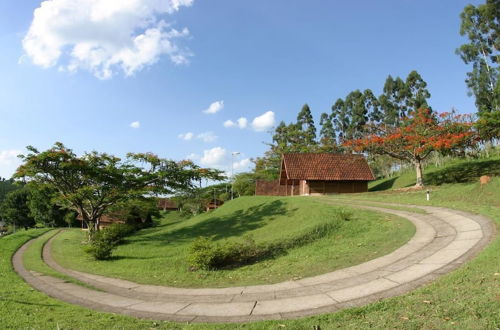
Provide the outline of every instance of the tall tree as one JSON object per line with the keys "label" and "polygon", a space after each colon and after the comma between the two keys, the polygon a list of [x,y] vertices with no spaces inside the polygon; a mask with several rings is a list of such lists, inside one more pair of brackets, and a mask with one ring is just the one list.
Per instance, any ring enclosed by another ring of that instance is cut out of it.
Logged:
{"label": "tall tree", "polygon": [[406,79],[405,84],[405,95],[404,99],[405,105],[405,112],[413,111],[422,108],[429,108],[427,100],[431,95],[427,88],[427,83],[425,82],[417,71],[413,70],[409,74]]}
{"label": "tall tree", "polygon": [[306,146],[312,146],[316,144],[316,129],[311,111],[308,104],[304,104],[301,110],[298,114],[297,119],[297,129],[300,133],[302,141],[301,142]]}
{"label": "tall tree", "polygon": [[335,125],[335,127],[338,133],[338,138],[340,145],[347,137],[351,121],[350,117],[350,113],[348,113],[345,103],[342,99],[338,98],[332,107],[332,119]]}
{"label": "tall tree", "polygon": [[320,119],[321,130],[320,131],[320,150],[323,152],[334,152],[338,151],[338,147],[336,141],[336,135],[331,116],[326,113],[322,113]]}
{"label": "tall tree", "polygon": [[365,106],[363,94],[359,90],[355,90],[348,94],[344,102],[347,113],[350,113],[351,120],[346,133],[346,138],[350,139],[354,137],[358,139],[361,135],[368,120],[368,115],[367,110]]}
{"label": "tall tree", "polygon": [[499,81],[500,71],[499,67],[500,59],[500,1],[496,0],[486,0],[486,3],[478,6],[470,5],[466,6],[460,16],[461,20],[460,34],[468,38],[470,42],[460,46],[456,52],[466,64],[472,64],[472,70],[467,75],[466,82],[471,92],[475,96],[479,117],[484,113],[495,111],[500,111],[500,90]]}
{"label": "tall tree", "polygon": [[386,80],[383,90],[383,94],[379,98],[379,103],[383,113],[384,121],[385,125],[393,126],[399,123],[400,118],[404,117],[405,113],[404,109],[405,87],[405,82],[397,76],[395,80],[390,74]]}
{"label": "tall tree", "polygon": [[475,143],[475,137],[472,129],[472,123],[468,121],[467,116],[444,113],[439,116],[427,109],[420,109],[410,112],[407,117],[403,118],[400,126],[373,126],[371,134],[363,138],[346,141],[346,145],[353,148],[357,151],[365,151],[375,154],[388,155],[397,159],[411,162],[415,166],[416,174],[416,186],[421,188],[424,184],[422,162],[430,155],[432,151],[438,151],[447,152],[455,150],[461,150]]}

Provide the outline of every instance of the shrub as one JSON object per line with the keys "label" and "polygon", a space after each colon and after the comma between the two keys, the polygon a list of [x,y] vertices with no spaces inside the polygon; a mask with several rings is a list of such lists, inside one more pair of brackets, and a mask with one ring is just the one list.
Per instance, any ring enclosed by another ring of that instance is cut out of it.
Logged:
{"label": "shrub", "polygon": [[344,223],[352,218],[352,212],[343,209],[339,209],[329,222],[317,225],[307,232],[298,236],[264,244],[257,244],[251,236],[245,236],[242,241],[237,242],[231,241],[225,241],[216,243],[206,237],[200,237],[194,241],[190,248],[188,256],[188,261],[192,270],[213,270],[227,268],[231,268],[256,262],[267,258],[271,258],[286,253],[287,250],[309,244],[317,240],[329,235],[339,229]]}
{"label": "shrub", "polygon": [[129,235],[135,231],[135,227],[131,225],[123,224],[114,224],[110,226],[101,230],[93,235],[88,245],[84,246],[84,251],[91,255],[97,260],[105,260],[110,258],[115,247],[123,241],[123,238]]}
{"label": "shrub", "polygon": [[106,260],[110,258],[113,250],[117,245],[111,243],[105,239],[103,239],[103,235],[100,233],[95,233],[94,237],[90,243],[84,247],[84,251],[92,256],[97,260]]}
{"label": "shrub", "polygon": [[129,235],[136,231],[136,227],[132,225],[128,224],[113,224],[107,227],[100,231],[100,233],[103,237],[103,239],[111,243],[118,244],[122,243],[124,238]]}

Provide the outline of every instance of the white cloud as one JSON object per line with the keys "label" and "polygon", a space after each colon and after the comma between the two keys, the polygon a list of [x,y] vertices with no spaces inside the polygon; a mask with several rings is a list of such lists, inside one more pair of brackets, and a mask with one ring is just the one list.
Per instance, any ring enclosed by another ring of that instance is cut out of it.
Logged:
{"label": "white cloud", "polygon": [[199,156],[197,154],[193,153],[190,154],[185,157],[188,160],[195,161],[193,160],[198,160],[199,158]]}
{"label": "white cloud", "polygon": [[234,163],[233,165],[235,171],[243,170],[247,170],[248,168],[251,164],[251,160],[248,158],[246,158]]}
{"label": "white cloud", "polygon": [[212,132],[205,132],[197,135],[197,138],[202,140],[205,142],[213,142],[217,140],[218,136],[214,135],[214,133]]}
{"label": "white cloud", "polygon": [[0,152],[0,177],[5,178],[10,178],[21,163],[21,160],[17,156],[22,152],[18,150],[4,150]]}
{"label": "white cloud", "polygon": [[181,134],[178,135],[178,138],[183,140],[190,141],[194,139],[195,138],[207,143],[211,142],[215,142],[218,138],[213,132],[207,131],[209,132],[205,132],[198,134],[197,134],[190,132],[185,133]]}
{"label": "white cloud", "polygon": [[248,121],[245,117],[242,117],[237,120],[238,126],[241,129],[243,129],[247,127]]}
{"label": "white cloud", "polygon": [[193,139],[195,135],[191,132],[186,132],[188,133],[180,134],[179,133],[178,138],[181,139],[188,141]]}
{"label": "white cloud", "polygon": [[214,114],[218,112],[224,108],[224,101],[222,100],[211,103],[210,105],[207,109],[203,110],[203,113],[208,114]]}
{"label": "white cloud", "polygon": [[135,129],[139,128],[141,124],[140,123],[139,121],[135,121],[133,122],[129,125],[130,127]]}
{"label": "white cloud", "polygon": [[223,124],[223,126],[227,128],[236,127],[236,126],[240,128],[240,129],[244,129],[248,126],[248,122],[247,118],[243,117],[241,117],[235,122],[231,120],[226,120]]}
{"label": "white cloud", "polygon": [[201,157],[200,163],[206,166],[215,167],[224,167],[227,162],[228,155],[227,150],[221,147],[215,147],[213,148],[208,150],[204,150],[204,153],[202,159]]}
{"label": "white cloud", "polygon": [[275,116],[274,112],[270,111],[267,111],[267,112],[253,119],[252,123],[252,127],[255,131],[260,132],[265,131],[271,128],[275,125]]}
{"label": "white cloud", "polygon": [[98,79],[109,79],[119,68],[128,76],[158,61],[162,55],[167,55],[174,64],[187,64],[190,53],[177,45],[175,40],[189,36],[187,27],[179,31],[171,27],[162,18],[192,4],[194,0],[122,0],[118,1],[100,0],[44,0],[34,12],[34,16],[29,29],[23,40],[23,46],[26,54],[34,64],[46,68],[58,65],[59,70],[73,72],[83,69],[91,71]]}
{"label": "white cloud", "polygon": [[224,127],[228,128],[236,126],[236,124],[231,120],[226,120],[223,124]]}

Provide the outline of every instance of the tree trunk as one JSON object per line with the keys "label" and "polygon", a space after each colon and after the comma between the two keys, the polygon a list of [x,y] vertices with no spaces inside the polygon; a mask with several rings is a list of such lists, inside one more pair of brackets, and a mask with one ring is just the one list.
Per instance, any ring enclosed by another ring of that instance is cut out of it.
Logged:
{"label": "tree trunk", "polygon": [[423,177],[422,164],[420,159],[416,159],[414,162],[416,173],[416,183],[415,187],[423,187],[424,185]]}

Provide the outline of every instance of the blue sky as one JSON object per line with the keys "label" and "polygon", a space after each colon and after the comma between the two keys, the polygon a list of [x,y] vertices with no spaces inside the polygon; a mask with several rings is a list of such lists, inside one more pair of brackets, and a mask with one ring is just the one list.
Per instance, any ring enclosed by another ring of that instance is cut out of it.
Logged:
{"label": "blue sky", "polygon": [[[261,156],[271,139],[269,131],[274,123],[294,120],[302,105],[308,103],[318,123],[321,112],[328,112],[336,99],[345,97],[351,90],[371,88],[378,96],[388,75],[405,77],[412,70],[417,70],[427,82],[432,96],[429,104],[438,111],[447,111],[454,107],[463,113],[475,112],[474,99],[468,96],[464,80],[468,68],[455,53],[455,49],[466,40],[459,36],[460,12],[471,1],[415,1],[403,0],[371,1],[209,0],[144,0],[100,1],[90,0],[0,1],[0,149],[0,176],[9,177],[18,164],[15,156],[29,144],[43,150],[60,140],[78,153],[95,150],[122,156],[129,152],[151,152],[176,160],[191,158],[201,165],[230,169],[231,152],[238,151],[236,170],[241,171],[251,168],[249,158]],[[212,113],[205,113],[212,104]]]}

